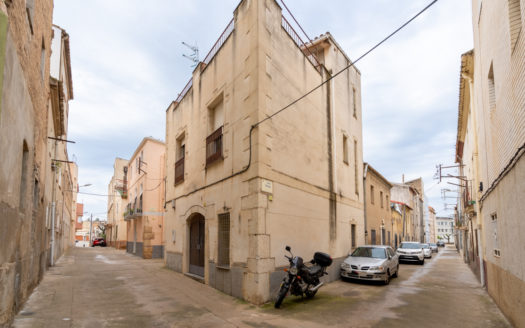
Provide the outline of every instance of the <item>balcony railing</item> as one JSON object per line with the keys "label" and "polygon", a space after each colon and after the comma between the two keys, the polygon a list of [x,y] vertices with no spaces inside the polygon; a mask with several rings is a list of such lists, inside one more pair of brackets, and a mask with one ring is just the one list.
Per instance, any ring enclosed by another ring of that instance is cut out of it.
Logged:
{"label": "balcony railing", "polygon": [[318,60],[303,41],[301,38],[284,16],[282,16],[282,27],[287,33],[303,53],[305,56],[318,71],[320,71],[320,64]]}
{"label": "balcony railing", "polygon": [[143,210],[142,212],[143,207],[142,206],[143,202],[142,199],[142,194],[137,201],[137,197],[133,202],[134,203],[129,203],[126,207],[126,209],[124,213],[124,218],[127,219],[133,219],[142,216]]}
{"label": "balcony railing", "polygon": [[206,166],[208,166],[214,162],[222,158],[222,131],[223,127],[222,126],[208,136],[206,140]]}
{"label": "balcony railing", "polygon": [[185,159],[186,158],[182,157],[175,163],[175,185],[184,181],[184,163]]}

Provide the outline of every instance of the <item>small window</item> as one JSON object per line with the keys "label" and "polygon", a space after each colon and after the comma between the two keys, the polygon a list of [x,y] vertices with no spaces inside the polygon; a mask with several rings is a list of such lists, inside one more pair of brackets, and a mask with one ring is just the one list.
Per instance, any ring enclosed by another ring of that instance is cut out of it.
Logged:
{"label": "small window", "polygon": [[354,170],[355,194],[358,195],[359,195],[359,183],[358,178],[359,176],[357,154],[358,154],[357,147],[357,140],[354,139]]}
{"label": "small window", "polygon": [[390,211],[390,206],[389,197],[388,195],[384,196],[386,197],[386,201],[385,201],[387,208],[388,211]]}
{"label": "small window", "polygon": [[383,191],[380,191],[380,204],[381,208],[384,208],[383,197]]}
{"label": "small window", "polygon": [[488,76],[488,92],[489,100],[490,110],[494,110],[496,106],[496,102],[495,83],[493,65],[492,63],[491,63]]}
{"label": "small window", "polygon": [[357,101],[356,90],[354,86],[352,89],[353,108],[353,114],[354,118],[357,118]]}
{"label": "small window", "polygon": [[491,222],[493,234],[493,252],[494,256],[499,257],[501,256],[499,241],[498,235],[497,214],[497,213],[493,213],[489,216],[491,217]]}
{"label": "small window", "polygon": [[29,151],[28,146],[25,139],[23,143],[22,154],[22,160],[20,182],[19,208],[22,210],[26,208],[26,199],[28,179],[29,165]]}
{"label": "small window", "polygon": [[224,113],[223,96],[222,94],[208,107],[208,136],[206,139],[206,166],[210,165],[210,164],[223,159],[222,153],[223,145],[222,141],[224,120]]}
{"label": "small window", "polygon": [[351,244],[352,248],[356,247],[356,226],[355,224],[351,224]]}
{"label": "small window", "polygon": [[517,42],[521,29],[522,29],[521,16],[520,0],[508,0],[509,14],[510,36],[511,51],[513,51]]}
{"label": "small window", "polygon": [[376,231],[372,229],[371,232],[371,243],[372,245],[376,245]]}
{"label": "small window", "polygon": [[225,213],[218,216],[219,225],[218,230],[218,266],[229,267],[230,265],[230,213]]}
{"label": "small window", "polygon": [[343,135],[343,162],[346,164],[350,163],[349,162],[348,145],[348,137],[345,135]]}
{"label": "small window", "polygon": [[33,27],[34,9],[34,0],[26,0],[26,11],[27,19],[31,35],[35,34],[34,33]]}
{"label": "small window", "polygon": [[184,181],[184,175],[185,153],[185,140],[183,135],[182,137],[181,137],[177,139],[176,152],[175,174],[175,184],[177,184]]}
{"label": "small window", "polygon": [[374,187],[372,184],[370,187],[370,200],[371,204],[374,204]]}

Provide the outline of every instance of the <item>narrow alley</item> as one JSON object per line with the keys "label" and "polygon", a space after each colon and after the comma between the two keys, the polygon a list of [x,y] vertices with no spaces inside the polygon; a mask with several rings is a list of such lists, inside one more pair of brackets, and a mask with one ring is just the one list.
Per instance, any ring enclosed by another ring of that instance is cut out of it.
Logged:
{"label": "narrow alley", "polygon": [[486,292],[480,287],[473,274],[451,246],[447,246],[424,265],[401,264],[400,275],[387,286],[376,284],[339,281],[328,284],[311,301],[293,297],[287,297],[281,309],[276,310],[271,303],[258,307],[250,305],[164,267],[162,260],[145,260],[111,248],[71,248],[46,275],[15,320],[14,327],[190,327],[316,327],[321,326],[342,327],[456,327],[459,321],[463,327],[511,327]]}

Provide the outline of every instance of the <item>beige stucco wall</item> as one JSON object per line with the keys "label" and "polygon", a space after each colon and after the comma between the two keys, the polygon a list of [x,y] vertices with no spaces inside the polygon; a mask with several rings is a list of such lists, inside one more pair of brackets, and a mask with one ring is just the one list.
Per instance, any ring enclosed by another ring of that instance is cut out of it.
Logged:
{"label": "beige stucco wall", "polygon": [[106,239],[109,245],[118,248],[125,248],[127,239],[127,224],[124,218],[125,205],[127,204],[127,193],[121,193],[116,189],[124,187],[124,169],[128,164],[128,160],[120,158],[116,158],[113,165],[114,171],[112,178],[108,186],[108,223],[112,226],[107,228]]}
{"label": "beige stucco wall", "polygon": [[[132,203],[137,199],[137,207],[139,200],[141,194],[143,198],[142,209],[141,214],[130,217],[126,217],[127,223],[127,242],[129,251],[129,244],[133,242],[142,243],[143,250],[141,255],[145,258],[162,257],[163,255],[164,237],[163,233],[164,225],[164,199],[165,151],[166,147],[164,142],[148,137],[143,139],[128,162],[128,195],[127,204]],[[142,155],[142,163],[139,171],[138,160]],[[135,229],[137,238],[135,241]]]}
{"label": "beige stucco wall", "polygon": [[[204,70],[198,66],[193,75],[193,86],[179,104],[173,103],[166,112],[167,172],[166,197],[168,201],[166,215],[167,262],[170,267],[170,256],[181,258],[180,263],[172,264],[183,272],[188,272],[188,220],[193,213],[201,213],[206,219],[204,281],[214,285],[213,269],[217,259],[217,214],[230,212],[230,273],[234,273],[234,267],[243,268],[242,291],[236,295],[258,304],[270,298],[270,277],[276,267],[287,264],[284,255],[284,245],[290,245],[294,252],[310,259],[315,251],[326,251],[335,258],[344,257],[351,249],[350,226],[355,223],[358,245],[364,242],[362,191],[361,99],[357,99],[357,118],[352,115],[351,85],[360,93],[360,74],[353,68],[333,81],[328,99],[328,87],[321,88],[297,105],[254,128],[252,136],[252,156],[249,169],[245,172],[203,189],[199,189],[241,170],[249,164],[250,126],[273,113],[321,82],[325,77],[315,69],[281,26],[281,11],[274,1],[245,1],[241,2],[234,13],[235,29],[216,56]],[[205,141],[208,134],[208,107],[219,99],[223,98],[223,160],[205,168]],[[348,64],[346,57],[328,38],[324,52],[325,64],[335,72]],[[185,138],[185,171],[183,183],[174,185],[174,171],[177,139]],[[342,135],[348,136],[350,160],[347,165],[342,159]],[[357,143],[358,194],[355,187],[354,139]],[[272,192],[262,192],[263,179],[273,182]],[[334,193],[335,209],[330,210],[330,187]],[[328,157],[329,149],[333,154],[331,166]],[[328,135],[332,135],[331,146],[327,142]],[[330,217],[332,217],[332,239],[330,231]],[[333,176],[329,182],[330,165]]]}
{"label": "beige stucco wall", "polygon": [[[368,244],[374,244],[372,240],[372,230],[374,230],[376,235],[375,240],[375,244],[379,245],[382,244],[382,227],[385,231],[384,242],[385,245],[393,245],[395,237],[394,226],[395,221],[393,221],[390,206],[390,190],[392,186],[380,173],[376,171],[369,165],[366,177],[366,184],[365,188],[366,196],[366,210],[367,228],[368,234],[365,243]],[[372,185],[374,190],[374,194],[372,197],[371,190]],[[390,243],[388,237],[389,233],[390,235]]]}

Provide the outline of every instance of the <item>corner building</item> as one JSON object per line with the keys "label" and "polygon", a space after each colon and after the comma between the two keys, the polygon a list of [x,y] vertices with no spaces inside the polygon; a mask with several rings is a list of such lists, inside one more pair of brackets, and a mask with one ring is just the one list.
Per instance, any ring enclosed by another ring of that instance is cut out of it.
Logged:
{"label": "corner building", "polygon": [[354,245],[364,243],[362,136],[360,90],[360,72],[353,66],[297,103],[268,120],[264,120],[350,64],[350,60],[328,32],[305,44],[282,14],[282,10],[275,0],[258,1],[242,0],[234,11],[234,17],[208,55],[196,68],[191,79],[178,97],[166,110],[166,166],[165,260],[168,267],[191,276],[224,292],[256,304],[270,300],[276,293],[288,262],[284,257],[286,244],[291,246],[294,253],[309,261],[316,251],[328,252],[334,259],[326,280],[338,279],[340,264]]}

